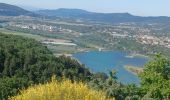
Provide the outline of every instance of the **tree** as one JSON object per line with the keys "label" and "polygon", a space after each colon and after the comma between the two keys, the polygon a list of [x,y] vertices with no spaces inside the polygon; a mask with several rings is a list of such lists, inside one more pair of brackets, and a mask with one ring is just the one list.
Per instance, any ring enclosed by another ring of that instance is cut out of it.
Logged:
{"label": "tree", "polygon": [[144,93],[146,93],[146,95],[144,97],[152,98],[156,100],[161,100],[163,99],[168,100],[166,99],[170,98],[170,61],[166,58],[163,56],[159,54],[154,58],[154,60],[150,62],[144,67],[144,71],[140,74],[141,82],[141,87]]}
{"label": "tree", "polygon": [[0,48],[0,77],[3,70],[4,63],[3,63],[5,59],[4,51]]}
{"label": "tree", "polygon": [[27,80],[23,78],[19,78],[13,77],[12,78],[4,77],[5,78],[0,78],[0,99],[3,100],[7,100],[9,95],[12,95],[10,96],[15,95],[19,92],[19,89],[21,89],[27,86],[28,84],[27,85]]}

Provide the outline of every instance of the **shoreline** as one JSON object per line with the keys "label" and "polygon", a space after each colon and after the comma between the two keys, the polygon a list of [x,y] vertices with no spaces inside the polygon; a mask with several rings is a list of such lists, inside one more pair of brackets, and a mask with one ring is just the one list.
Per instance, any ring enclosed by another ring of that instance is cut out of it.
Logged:
{"label": "shoreline", "polygon": [[135,75],[139,75],[142,71],[143,73],[143,68],[135,66],[130,65],[126,65],[124,66],[125,70],[126,70],[130,72]]}
{"label": "shoreline", "polygon": [[147,55],[136,53],[138,54],[130,54],[124,57],[131,58],[136,58],[134,57],[141,58],[149,58],[149,56]]}

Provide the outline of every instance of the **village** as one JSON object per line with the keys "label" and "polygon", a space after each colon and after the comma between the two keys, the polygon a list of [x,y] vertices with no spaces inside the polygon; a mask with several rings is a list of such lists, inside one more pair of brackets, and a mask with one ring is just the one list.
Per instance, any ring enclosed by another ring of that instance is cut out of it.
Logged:
{"label": "village", "polygon": [[[150,31],[155,30],[157,30],[157,28],[154,28],[153,25],[149,25],[153,27],[153,28],[148,29],[150,28],[139,27],[132,24],[134,23],[129,24],[126,23],[122,24],[121,24],[113,26],[112,25],[108,26],[103,26],[101,29],[96,26],[93,28],[96,33],[103,34],[109,34],[113,39],[116,38],[124,38],[133,39],[137,41],[138,43],[146,45],[152,45],[163,46],[167,48],[170,48],[170,38],[162,35],[163,36],[155,36],[154,34],[150,34],[153,33]],[[92,34],[93,32],[82,34],[84,33],[78,32],[70,28],[66,27],[65,27],[58,25],[57,26],[49,23],[36,23],[36,24],[32,22],[27,23],[23,22],[18,23],[14,22],[10,22],[9,24],[8,22],[8,26],[10,26],[22,29],[32,30],[36,30],[45,31],[49,33],[56,34],[70,34],[75,36],[73,37],[78,37],[82,35],[88,34]],[[71,43],[66,43],[50,40],[45,40],[41,42],[47,44],[55,44],[66,45],[70,45],[74,46],[77,44]],[[29,18],[28,18],[29,20],[31,19]],[[73,26],[75,25],[70,25]],[[92,27],[91,25],[90,27]]]}
{"label": "village", "polygon": [[170,38],[168,37],[166,37],[162,36],[164,37],[160,37],[145,35],[138,35],[140,36],[136,36],[137,43],[138,42],[142,44],[156,45],[164,46],[168,48],[170,48]]}

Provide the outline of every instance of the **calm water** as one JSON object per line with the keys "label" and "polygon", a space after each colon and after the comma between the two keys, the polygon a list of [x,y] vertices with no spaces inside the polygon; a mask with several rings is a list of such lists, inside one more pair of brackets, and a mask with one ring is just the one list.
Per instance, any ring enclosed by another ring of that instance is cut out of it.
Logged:
{"label": "calm water", "polygon": [[124,52],[113,51],[101,52],[93,51],[91,52],[77,53],[72,56],[75,57],[77,59],[82,63],[86,65],[91,71],[96,72],[103,72],[108,73],[109,70],[113,70],[114,69],[118,71],[117,76],[119,81],[126,84],[132,83],[139,84],[140,81],[139,81],[138,77],[133,74],[125,69],[124,70],[124,65],[129,65],[141,67],[146,63],[148,62],[148,59],[146,58],[137,58],[139,57],[132,58],[128,58],[126,57],[128,54]]}

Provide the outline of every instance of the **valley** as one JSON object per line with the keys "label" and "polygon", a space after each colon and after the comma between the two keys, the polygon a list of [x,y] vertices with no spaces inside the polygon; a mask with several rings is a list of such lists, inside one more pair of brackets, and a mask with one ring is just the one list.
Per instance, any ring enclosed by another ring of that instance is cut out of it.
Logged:
{"label": "valley", "polygon": [[[110,24],[111,23],[94,23],[91,21],[85,21],[81,19],[73,20],[75,19],[68,19],[64,17],[60,18],[55,18],[35,17],[19,16],[14,17],[6,16],[8,17],[3,16],[2,18],[1,16],[1,26],[4,26],[1,29],[2,32],[5,31],[5,33],[12,32],[16,33],[20,32],[22,34],[16,34],[18,35],[22,35],[26,37],[31,37],[41,42],[41,43],[45,43],[49,48],[52,51],[56,54],[67,54],[79,52],[90,51],[108,51],[116,50],[127,51],[133,53],[138,53],[146,55],[146,54],[149,55],[160,52],[167,55],[170,55],[168,51],[169,51],[170,45],[170,37],[168,29],[169,25],[160,23],[140,23],[130,22]],[[65,41],[70,41],[66,43],[55,42],[51,43],[48,40],[48,44],[47,42],[48,39],[61,39]],[[59,46],[60,50],[57,49]],[[166,27],[164,26],[167,25]],[[165,49],[160,49],[163,48]]]}
{"label": "valley", "polygon": [[[23,1],[15,0],[13,1],[3,0],[10,4],[0,3],[0,100],[78,100],[158,100],[170,100],[170,28],[170,17],[166,16],[146,16],[142,13],[148,14],[149,10],[146,10],[148,3],[139,3],[142,5],[143,13],[139,11],[142,16],[138,16],[129,9],[123,11],[124,5],[120,9],[121,13],[111,13],[103,11],[105,7],[112,12],[115,12],[113,7],[119,8],[118,5],[124,4],[127,5],[128,0],[123,2],[115,1],[110,1],[110,4],[104,1],[91,2],[96,10],[83,10],[85,5],[89,8],[91,7],[84,3],[87,1],[66,1],[62,0],[63,4],[58,1],[42,0],[44,2],[28,0]],[[40,8],[29,10],[23,8],[30,8],[20,4],[21,2],[27,5],[42,6],[43,9]],[[82,4],[82,7],[68,7],[73,2],[77,4]],[[149,12],[154,15],[154,10],[157,14],[158,9],[152,8],[153,12]],[[58,4],[62,4],[61,6],[67,8],[60,8]],[[18,1],[16,4],[12,5],[14,1]],[[137,9],[133,9],[134,5],[131,5],[132,9],[137,11]],[[112,9],[108,8],[111,3]],[[96,9],[103,8],[98,12]],[[54,9],[47,8],[55,6]],[[121,3],[113,6],[117,2]],[[102,7],[96,6],[95,5],[98,4]],[[162,13],[167,10],[161,10]],[[135,4],[139,1],[130,4]],[[48,3],[43,5],[43,2]],[[149,7],[156,5],[149,5]],[[159,4],[163,3],[162,0]],[[154,1],[155,4],[158,1]]]}

